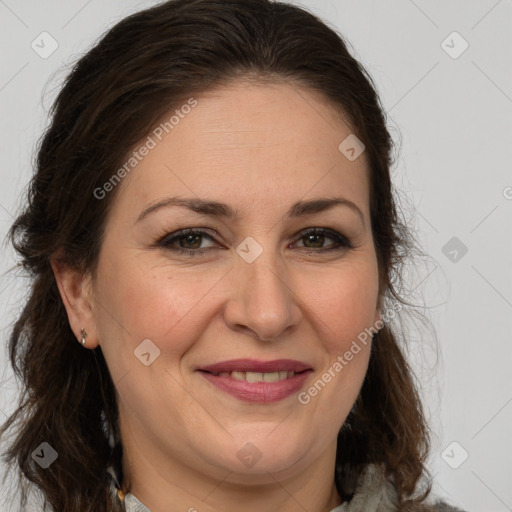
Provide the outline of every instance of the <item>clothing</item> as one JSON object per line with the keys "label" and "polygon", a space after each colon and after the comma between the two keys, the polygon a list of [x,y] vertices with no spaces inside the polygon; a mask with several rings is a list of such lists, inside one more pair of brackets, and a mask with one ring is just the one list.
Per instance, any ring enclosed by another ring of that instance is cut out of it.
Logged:
{"label": "clothing", "polygon": [[[392,483],[387,479],[381,466],[370,464],[369,463],[361,474],[358,480],[354,494],[350,502],[345,502],[331,510],[330,512],[396,512],[397,509],[398,497],[396,489]],[[131,493],[127,493],[124,498],[125,512],[152,512],[144,505]],[[460,509],[455,508],[441,501],[431,504],[429,512],[465,512]],[[118,489],[113,480],[111,488],[112,495],[118,495]],[[410,512],[414,512],[411,507]],[[110,470],[108,471],[114,476]]]}

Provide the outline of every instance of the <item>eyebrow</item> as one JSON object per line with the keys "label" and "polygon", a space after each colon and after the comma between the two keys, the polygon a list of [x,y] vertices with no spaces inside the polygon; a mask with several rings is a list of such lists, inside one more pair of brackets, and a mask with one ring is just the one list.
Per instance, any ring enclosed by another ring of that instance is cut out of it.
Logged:
{"label": "eyebrow", "polygon": [[[141,213],[136,221],[137,224],[150,214],[162,208],[176,206],[185,207],[199,214],[220,218],[235,219],[238,215],[237,211],[225,203],[197,198],[189,198],[169,197],[161,200],[145,208]],[[322,212],[331,209],[336,206],[342,206],[347,207],[359,215],[364,227],[365,223],[364,215],[357,205],[351,201],[340,197],[334,197],[330,198],[321,198],[305,201],[299,201],[292,205],[285,215],[290,218],[296,218]]]}

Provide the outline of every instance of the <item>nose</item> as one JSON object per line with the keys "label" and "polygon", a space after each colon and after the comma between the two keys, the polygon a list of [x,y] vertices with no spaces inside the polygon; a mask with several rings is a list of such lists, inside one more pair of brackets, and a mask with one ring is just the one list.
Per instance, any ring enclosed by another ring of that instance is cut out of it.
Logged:
{"label": "nose", "polygon": [[269,250],[264,250],[258,258],[251,263],[246,262],[241,258],[237,258],[236,267],[230,274],[232,291],[224,311],[225,321],[231,329],[240,332],[246,331],[263,341],[270,341],[279,339],[287,331],[287,335],[298,327],[302,317],[299,298],[294,290],[284,262]]}

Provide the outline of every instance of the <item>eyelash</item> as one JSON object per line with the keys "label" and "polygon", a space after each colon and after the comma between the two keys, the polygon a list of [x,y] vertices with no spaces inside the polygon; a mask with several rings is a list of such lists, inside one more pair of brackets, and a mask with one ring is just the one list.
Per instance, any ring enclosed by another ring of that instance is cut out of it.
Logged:
{"label": "eyelash", "polygon": [[[204,231],[199,229],[188,228],[181,229],[165,236],[157,241],[157,245],[180,255],[185,254],[189,256],[196,256],[202,254],[213,248],[195,249],[175,248],[170,245],[190,235],[198,235],[209,239],[215,242],[214,238]],[[299,240],[309,235],[323,235],[336,241],[337,246],[325,249],[310,249],[306,254],[317,253],[325,253],[343,249],[353,249],[353,246],[348,238],[332,230],[323,228],[311,228],[300,233]]]}

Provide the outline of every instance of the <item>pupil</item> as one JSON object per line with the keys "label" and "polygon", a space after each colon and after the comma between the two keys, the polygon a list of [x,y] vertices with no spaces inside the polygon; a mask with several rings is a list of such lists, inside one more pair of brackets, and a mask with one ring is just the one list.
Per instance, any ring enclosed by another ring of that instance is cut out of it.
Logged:
{"label": "pupil", "polygon": [[196,243],[194,247],[186,247],[189,248],[198,248],[200,245],[200,240],[201,236],[196,234],[189,234],[184,237],[185,243],[186,244],[188,244],[190,241],[192,245],[194,245],[193,240],[196,239],[196,241],[199,240],[199,244]]}
{"label": "pupil", "polygon": [[[306,236],[308,238],[306,238],[308,242],[313,242],[313,246],[316,247],[321,247],[322,245],[323,239],[323,235],[319,234],[310,234]],[[320,243],[315,244],[314,241],[315,238],[319,239],[319,241]]]}

